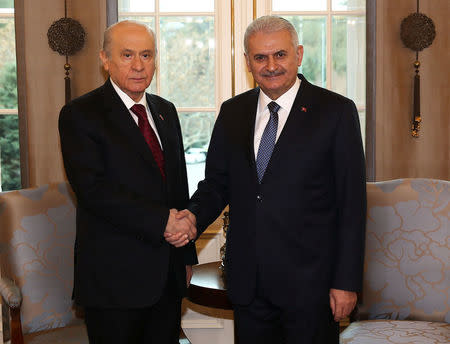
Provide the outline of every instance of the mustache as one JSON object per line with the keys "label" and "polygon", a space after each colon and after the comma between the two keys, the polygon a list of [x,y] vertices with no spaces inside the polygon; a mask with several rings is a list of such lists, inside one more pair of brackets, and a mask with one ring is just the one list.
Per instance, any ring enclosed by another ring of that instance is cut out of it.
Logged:
{"label": "mustache", "polygon": [[270,77],[279,76],[284,74],[284,71],[282,70],[279,70],[271,72],[267,71],[261,74],[264,77]]}

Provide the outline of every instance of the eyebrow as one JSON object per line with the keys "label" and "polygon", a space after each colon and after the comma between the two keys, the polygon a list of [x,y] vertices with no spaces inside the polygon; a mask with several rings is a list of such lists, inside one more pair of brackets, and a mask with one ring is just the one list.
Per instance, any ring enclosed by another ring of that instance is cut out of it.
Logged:
{"label": "eyebrow", "polygon": [[[122,55],[124,53],[133,53],[137,52],[131,49],[126,48],[122,50],[121,51]],[[149,54],[153,54],[153,50],[149,49],[144,50],[137,53],[139,54],[141,54],[145,53]]]}
{"label": "eyebrow", "polygon": [[254,56],[264,56],[275,55],[281,53],[287,53],[287,50],[283,49],[279,50],[271,54],[259,53],[255,53]]}

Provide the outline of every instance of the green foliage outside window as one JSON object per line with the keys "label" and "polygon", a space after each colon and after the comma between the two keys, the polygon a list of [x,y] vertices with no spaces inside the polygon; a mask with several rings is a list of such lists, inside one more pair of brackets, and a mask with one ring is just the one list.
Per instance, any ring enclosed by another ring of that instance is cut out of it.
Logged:
{"label": "green foliage outside window", "polygon": [[160,69],[161,77],[161,95],[171,100],[178,107],[213,107],[215,103],[215,63],[214,58],[215,54],[214,39],[214,17],[198,16],[196,17],[162,17],[160,25],[161,29]]}
{"label": "green foliage outside window", "polygon": [[17,89],[16,66],[14,63],[9,63],[4,65],[0,73],[0,86],[1,84],[0,93],[0,108],[7,109],[17,109]]}
{"label": "green foliage outside window", "polygon": [[299,44],[304,45],[304,52],[302,64],[300,70],[310,82],[322,87],[326,87],[326,22],[325,17],[289,16],[282,16],[291,22],[297,31],[299,38]]}
{"label": "green foliage outside window", "polygon": [[21,189],[20,168],[18,130],[18,120],[17,116],[9,115],[0,116],[0,145],[2,160],[1,169],[2,191]]}
{"label": "green foliage outside window", "polygon": [[[20,156],[19,141],[18,116],[14,115],[2,115],[0,118],[0,142],[1,164],[1,169],[2,191],[20,189],[21,185],[20,170]],[[17,94],[16,67],[12,63],[3,67],[0,73],[0,108],[12,109],[17,107]]]}

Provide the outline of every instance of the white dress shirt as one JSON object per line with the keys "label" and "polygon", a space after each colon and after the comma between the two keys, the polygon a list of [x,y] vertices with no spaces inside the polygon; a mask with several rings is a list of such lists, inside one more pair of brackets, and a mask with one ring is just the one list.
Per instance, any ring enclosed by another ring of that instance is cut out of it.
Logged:
{"label": "white dress shirt", "polygon": [[131,107],[136,104],[140,104],[144,106],[146,110],[148,120],[158,139],[158,141],[161,147],[161,149],[163,149],[159,135],[155,124],[153,118],[147,105],[147,103],[145,93],[138,103],[133,100],[115,84],[111,78],[110,79],[111,83],[119,96],[129,111],[132,117],[136,124],[137,126],[138,124],[138,116],[134,114],[131,110]]}
{"label": "white dress shirt", "polygon": [[[257,111],[255,121],[254,142],[255,158],[256,160],[261,139],[265,128],[270,118],[270,112],[267,105],[273,101],[261,90],[260,90],[257,107]],[[276,143],[280,135],[288,118],[290,112],[298,92],[300,85],[300,79],[296,78],[294,85],[286,92],[275,101],[280,107],[278,111],[278,126],[276,138]]]}

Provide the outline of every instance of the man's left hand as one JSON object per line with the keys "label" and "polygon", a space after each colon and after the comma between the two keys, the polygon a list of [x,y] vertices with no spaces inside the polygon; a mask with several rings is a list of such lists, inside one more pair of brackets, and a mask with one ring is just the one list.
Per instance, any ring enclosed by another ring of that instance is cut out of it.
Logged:
{"label": "man's left hand", "polygon": [[341,290],[332,288],[329,293],[330,299],[330,305],[335,321],[339,321],[350,315],[356,304],[357,300],[357,296],[356,292]]}
{"label": "man's left hand", "polygon": [[191,279],[193,274],[193,270],[191,265],[186,265],[186,279],[187,287],[189,287]]}

